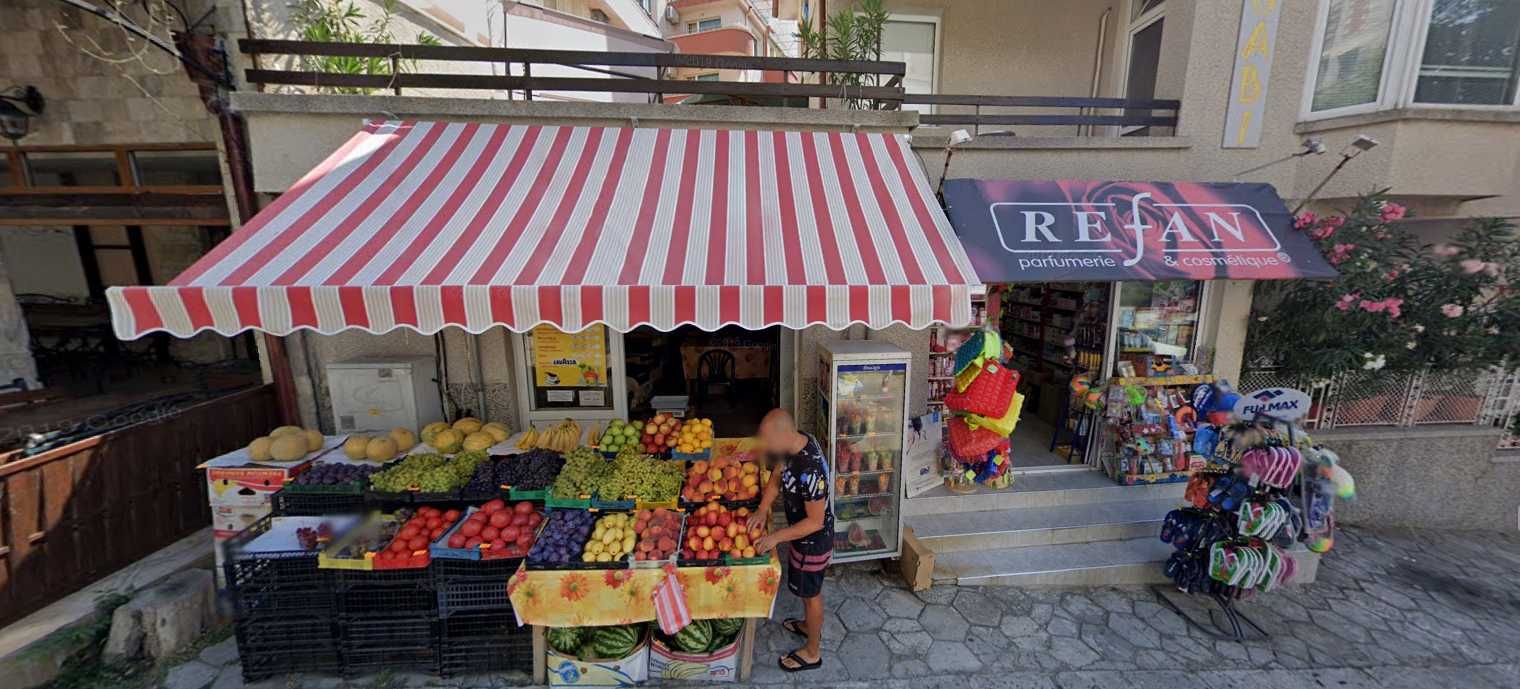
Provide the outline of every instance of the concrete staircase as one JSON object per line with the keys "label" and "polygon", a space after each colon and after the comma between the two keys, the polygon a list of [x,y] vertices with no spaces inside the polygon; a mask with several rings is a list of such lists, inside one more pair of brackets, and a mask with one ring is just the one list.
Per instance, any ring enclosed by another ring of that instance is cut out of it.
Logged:
{"label": "concrete staircase", "polygon": [[1157,537],[1163,516],[1180,503],[1185,484],[1125,487],[1117,485],[1100,472],[1084,468],[1018,474],[1013,489],[958,495],[942,487],[905,502],[905,523],[914,529],[916,537],[936,553],[934,580],[938,583],[1021,586],[1079,586],[1134,585],[1166,582],[1161,566],[1172,550]]}

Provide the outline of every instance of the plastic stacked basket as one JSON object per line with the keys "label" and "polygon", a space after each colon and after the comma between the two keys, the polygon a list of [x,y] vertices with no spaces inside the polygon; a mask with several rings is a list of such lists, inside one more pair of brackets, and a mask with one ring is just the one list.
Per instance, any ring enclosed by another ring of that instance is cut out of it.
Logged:
{"label": "plastic stacked basket", "polygon": [[955,351],[955,372],[953,388],[945,397],[945,406],[952,416],[947,423],[947,439],[952,454],[962,467],[960,479],[999,489],[1012,484],[1010,444],[1009,438],[1017,424],[1024,398],[1016,391],[1020,378],[1020,374],[1002,363],[1003,344],[997,334],[979,329]]}

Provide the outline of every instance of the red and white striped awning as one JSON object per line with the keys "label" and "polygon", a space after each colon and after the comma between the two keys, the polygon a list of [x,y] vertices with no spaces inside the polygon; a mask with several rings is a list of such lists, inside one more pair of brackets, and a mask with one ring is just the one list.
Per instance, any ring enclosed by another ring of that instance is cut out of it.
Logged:
{"label": "red and white striped awning", "polygon": [[162,330],[183,337],[208,329],[228,335],[252,329],[283,335],[302,328],[329,334],[353,328],[377,333],[404,327],[428,334],[453,325],[475,333],[499,325],[519,332],[547,322],[569,332],[599,322],[621,331],[636,327],[807,326],[967,324],[971,293],[981,286],[903,137],[890,134],[583,127],[431,122],[372,122],[297,184],[167,286],[115,287],[108,292],[116,333],[125,340]]}

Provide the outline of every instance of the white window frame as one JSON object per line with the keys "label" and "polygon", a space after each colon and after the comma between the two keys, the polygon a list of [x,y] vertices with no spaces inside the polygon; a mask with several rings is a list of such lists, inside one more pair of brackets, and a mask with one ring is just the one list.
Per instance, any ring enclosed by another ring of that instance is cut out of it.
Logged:
{"label": "white window frame", "polygon": [[[938,93],[940,88],[943,62],[943,27],[942,16],[937,13],[911,13],[889,12],[887,22],[916,23],[925,23],[933,25],[933,39],[934,43],[933,62],[931,73],[930,94]],[[926,112],[931,114],[936,111],[936,107],[931,104]]]}
{"label": "white window frame", "polygon": [[572,418],[578,421],[590,421],[605,422],[615,419],[628,419],[627,376],[623,334],[606,326],[605,331],[609,340],[608,363],[609,384],[607,394],[612,395],[612,409],[559,408],[538,410],[532,409],[532,392],[533,380],[529,372],[530,363],[527,359],[525,343],[526,333],[510,333],[511,344],[514,358],[513,375],[516,385],[517,412],[519,428],[527,428],[529,424],[550,424],[564,418]]}
{"label": "white window frame", "polygon": [[1312,121],[1393,109],[1446,109],[1512,111],[1520,107],[1520,88],[1511,104],[1420,103],[1415,101],[1421,63],[1427,40],[1435,0],[1395,0],[1378,96],[1368,103],[1320,111],[1311,111],[1328,15],[1329,0],[1318,0],[1315,28],[1311,40],[1310,58],[1300,106],[1300,121]]}
{"label": "white window frame", "polygon": [[[724,28],[721,17],[705,17],[694,20],[696,21],[687,21],[687,34],[692,34]],[[705,29],[701,28],[702,24],[709,21],[715,21],[719,24],[715,27]]]}
{"label": "white window frame", "polygon": [[[1120,55],[1121,62],[1118,74],[1117,97],[1126,98],[1128,84],[1130,63],[1135,35],[1155,23],[1164,19],[1166,15],[1167,3],[1163,2],[1130,21]],[[1145,128],[1145,126],[1128,126],[1116,125],[1111,127],[1110,136],[1121,136]],[[1125,16],[1133,14],[1134,4],[1142,0],[1129,0],[1125,6]],[[1163,38],[1166,31],[1163,27]]]}

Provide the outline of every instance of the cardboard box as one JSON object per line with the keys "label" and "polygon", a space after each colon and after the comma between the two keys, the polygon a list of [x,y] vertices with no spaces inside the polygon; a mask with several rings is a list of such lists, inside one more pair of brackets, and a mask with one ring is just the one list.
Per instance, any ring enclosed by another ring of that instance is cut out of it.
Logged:
{"label": "cardboard box", "polygon": [[225,559],[224,543],[272,511],[268,503],[258,506],[212,506],[213,546],[214,546],[215,578],[218,588],[225,588],[225,580],[223,566]]}
{"label": "cardboard box", "polygon": [[546,650],[546,669],[549,687],[625,687],[641,684],[649,678],[650,637],[646,630],[644,639],[628,657],[612,660],[582,660],[561,654],[551,648]]}
{"label": "cardboard box", "polygon": [[269,504],[272,495],[283,487],[284,483],[308,469],[318,458],[342,446],[346,436],[326,436],[322,448],[298,462],[256,462],[249,458],[247,448],[241,448],[202,463],[199,467],[207,472],[209,504],[213,507],[257,507]]}
{"label": "cardboard box", "polygon": [[656,638],[651,645],[648,674],[652,679],[697,681],[704,682],[733,682],[737,680],[740,644],[738,640],[709,654],[690,654],[668,648]]}
{"label": "cardboard box", "polygon": [[905,581],[912,591],[928,590],[932,585],[932,578],[935,562],[935,554],[929,547],[917,539],[911,527],[904,527],[902,554],[900,561],[901,571]]}

